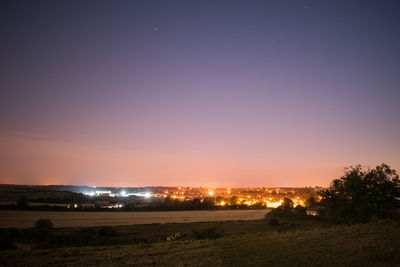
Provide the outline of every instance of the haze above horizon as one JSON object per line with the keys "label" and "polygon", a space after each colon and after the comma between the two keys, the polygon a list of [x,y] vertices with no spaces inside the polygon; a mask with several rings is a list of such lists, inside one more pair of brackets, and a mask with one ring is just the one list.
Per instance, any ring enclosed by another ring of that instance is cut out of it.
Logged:
{"label": "haze above horizon", "polygon": [[399,1],[301,1],[2,1],[0,11],[0,183],[27,184],[67,184],[97,186],[113,184],[117,187],[161,184],[166,186],[257,187],[277,187],[328,186],[331,180],[342,176],[344,167],[357,164],[372,168],[383,162],[400,171],[400,15]]}

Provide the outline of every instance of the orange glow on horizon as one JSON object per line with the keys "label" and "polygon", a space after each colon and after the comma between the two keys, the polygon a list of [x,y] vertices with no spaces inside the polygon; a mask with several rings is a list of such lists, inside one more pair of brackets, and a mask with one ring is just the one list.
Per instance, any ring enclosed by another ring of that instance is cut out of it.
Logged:
{"label": "orange glow on horizon", "polygon": [[[158,185],[171,186],[178,184],[196,187],[202,186],[206,189],[209,184],[222,187],[228,184],[232,187],[265,186],[308,186],[317,185],[328,186],[333,177],[340,177],[343,172],[343,166],[348,166],[347,162],[334,163],[335,168],[326,169],[313,166],[312,171],[301,164],[294,164],[289,169],[277,163],[271,168],[250,159],[242,159],[238,165],[237,159],[225,157],[219,161],[206,155],[193,157],[184,154],[174,154],[150,152],[140,152],[110,147],[104,147],[92,145],[79,145],[72,143],[20,137],[0,135],[0,144],[2,151],[0,165],[0,183],[31,184],[69,184],[73,185],[129,187]],[[227,195],[231,195],[232,191],[226,190]],[[324,183],[319,177],[325,177]],[[134,180],[133,177],[142,177]],[[296,177],[294,181],[291,177]]]}

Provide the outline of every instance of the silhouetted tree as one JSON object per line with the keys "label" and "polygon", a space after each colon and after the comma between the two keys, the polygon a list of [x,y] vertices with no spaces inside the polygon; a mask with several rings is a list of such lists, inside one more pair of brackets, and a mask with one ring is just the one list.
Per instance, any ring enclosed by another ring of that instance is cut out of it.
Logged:
{"label": "silhouetted tree", "polygon": [[295,208],[295,212],[298,214],[306,214],[306,209],[300,205],[297,205]]}
{"label": "silhouetted tree", "polygon": [[216,198],[216,202],[219,203],[224,200],[224,197],[222,196],[217,196]]}
{"label": "silhouetted tree", "polygon": [[293,202],[290,198],[286,198],[286,196],[283,200],[283,202],[281,206],[283,207],[281,208],[288,209],[293,208]]}
{"label": "silhouetted tree", "polygon": [[314,197],[312,197],[308,198],[305,202],[305,206],[308,208],[313,208],[317,206],[317,203]]}
{"label": "silhouetted tree", "polygon": [[327,217],[335,221],[358,222],[366,222],[373,217],[388,218],[394,218],[396,209],[400,207],[400,182],[399,177],[396,172],[387,165],[383,163],[374,169],[366,171],[363,171],[361,166],[359,165],[345,169],[345,175],[338,179],[333,180],[329,189],[320,192],[322,197],[321,204],[325,205]]}
{"label": "silhouetted tree", "polygon": [[201,200],[198,198],[196,198],[192,200],[190,208],[193,209],[197,209],[201,208]]}
{"label": "silhouetted tree", "polygon": [[203,207],[207,208],[211,208],[215,207],[215,198],[213,197],[206,197],[205,199],[204,197],[203,203]]}
{"label": "silhouetted tree", "polygon": [[239,197],[237,196],[232,196],[230,200],[230,205],[235,205],[239,204]]}

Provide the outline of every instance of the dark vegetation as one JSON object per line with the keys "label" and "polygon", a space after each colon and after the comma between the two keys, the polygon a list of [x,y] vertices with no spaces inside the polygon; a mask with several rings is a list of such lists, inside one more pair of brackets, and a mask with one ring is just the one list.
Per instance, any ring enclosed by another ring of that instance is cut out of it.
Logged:
{"label": "dark vegetation", "polygon": [[[320,192],[322,198],[319,203],[312,197],[308,198],[305,204],[308,209],[316,209],[320,210],[321,220],[325,220],[332,223],[366,223],[374,220],[383,219],[389,219],[396,220],[400,219],[400,181],[397,172],[384,163],[373,169],[363,171],[361,166],[359,165],[345,169],[345,174],[339,179],[333,180],[329,188]],[[300,206],[293,207],[293,203],[290,198],[285,198],[281,206],[266,214],[266,219],[270,219],[282,217],[299,217],[306,216],[306,209]]]}
{"label": "dark vegetation", "polygon": [[0,202],[5,203],[16,203],[20,206],[24,206],[30,202],[55,203],[67,203],[74,202],[79,203],[87,201],[88,199],[84,194],[73,192],[70,187],[66,186],[41,186],[19,185],[14,185],[0,184]]}
{"label": "dark vegetation", "polygon": [[13,244],[26,244],[33,249],[38,248],[53,248],[83,246],[97,246],[142,243],[156,243],[166,241],[168,236],[179,233],[179,240],[198,239],[215,239],[225,236],[229,236],[252,233],[278,231],[283,232],[298,229],[311,229],[317,226],[322,227],[328,227],[330,224],[324,222],[314,217],[305,216],[303,217],[293,217],[281,218],[278,225],[272,226],[265,220],[240,221],[201,222],[195,223],[178,223],[156,224],[149,224],[126,226],[100,227],[68,228],[51,228],[51,222],[45,219],[38,220],[35,227],[31,228],[23,229],[10,228],[1,230],[1,240],[7,240]]}
{"label": "dark vegetation", "polygon": [[283,201],[282,205],[277,208],[273,209],[268,213],[264,217],[268,220],[272,220],[275,218],[283,218],[287,217],[300,218],[305,218],[309,217],[306,214],[306,210],[304,207],[300,206],[293,207],[293,202],[290,198],[285,198]]}
{"label": "dark vegetation", "polygon": [[[315,225],[309,228],[293,228],[285,230],[251,231],[255,226],[253,221],[243,222],[248,225],[248,234],[225,234],[222,238],[202,240],[185,239],[168,242],[141,243],[109,246],[72,247],[55,249],[41,249],[28,251],[20,250],[1,251],[0,256],[0,265],[9,266],[398,266],[400,259],[400,225],[393,221],[385,221],[365,224],[347,225],[340,225],[332,227],[319,227]],[[257,221],[264,223],[269,230],[291,225],[289,223],[277,226],[270,227],[266,221]]]}
{"label": "dark vegetation", "polygon": [[338,222],[355,223],[359,222],[363,223],[380,218],[399,219],[400,199],[400,182],[399,177],[396,172],[387,165],[383,163],[374,169],[363,171],[360,165],[346,169],[344,175],[340,179],[336,179],[332,181],[330,188],[320,192],[322,199],[320,204],[325,208],[327,219],[334,222]]}

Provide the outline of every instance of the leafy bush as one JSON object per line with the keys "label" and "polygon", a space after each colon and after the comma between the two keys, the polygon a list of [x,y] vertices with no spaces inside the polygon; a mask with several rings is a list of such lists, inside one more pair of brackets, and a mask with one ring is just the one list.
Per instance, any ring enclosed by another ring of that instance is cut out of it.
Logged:
{"label": "leafy bush", "polygon": [[306,207],[309,208],[315,208],[319,205],[318,204],[316,200],[312,195],[311,197],[306,200],[305,203]]}
{"label": "leafy bush", "polygon": [[275,218],[294,217],[300,218],[305,217],[307,217],[305,208],[301,206],[297,206],[296,208],[285,207],[281,206],[280,207],[273,209],[263,217],[267,220]]}
{"label": "leafy bush", "polygon": [[281,205],[280,207],[273,209],[269,212],[270,213],[265,214],[265,218],[268,219],[270,219],[272,217],[285,217],[294,215],[294,209],[292,208],[283,208]]}
{"label": "leafy bush", "polygon": [[300,205],[299,205],[295,207],[295,213],[301,215],[299,214],[305,215],[306,213],[306,209]]}

